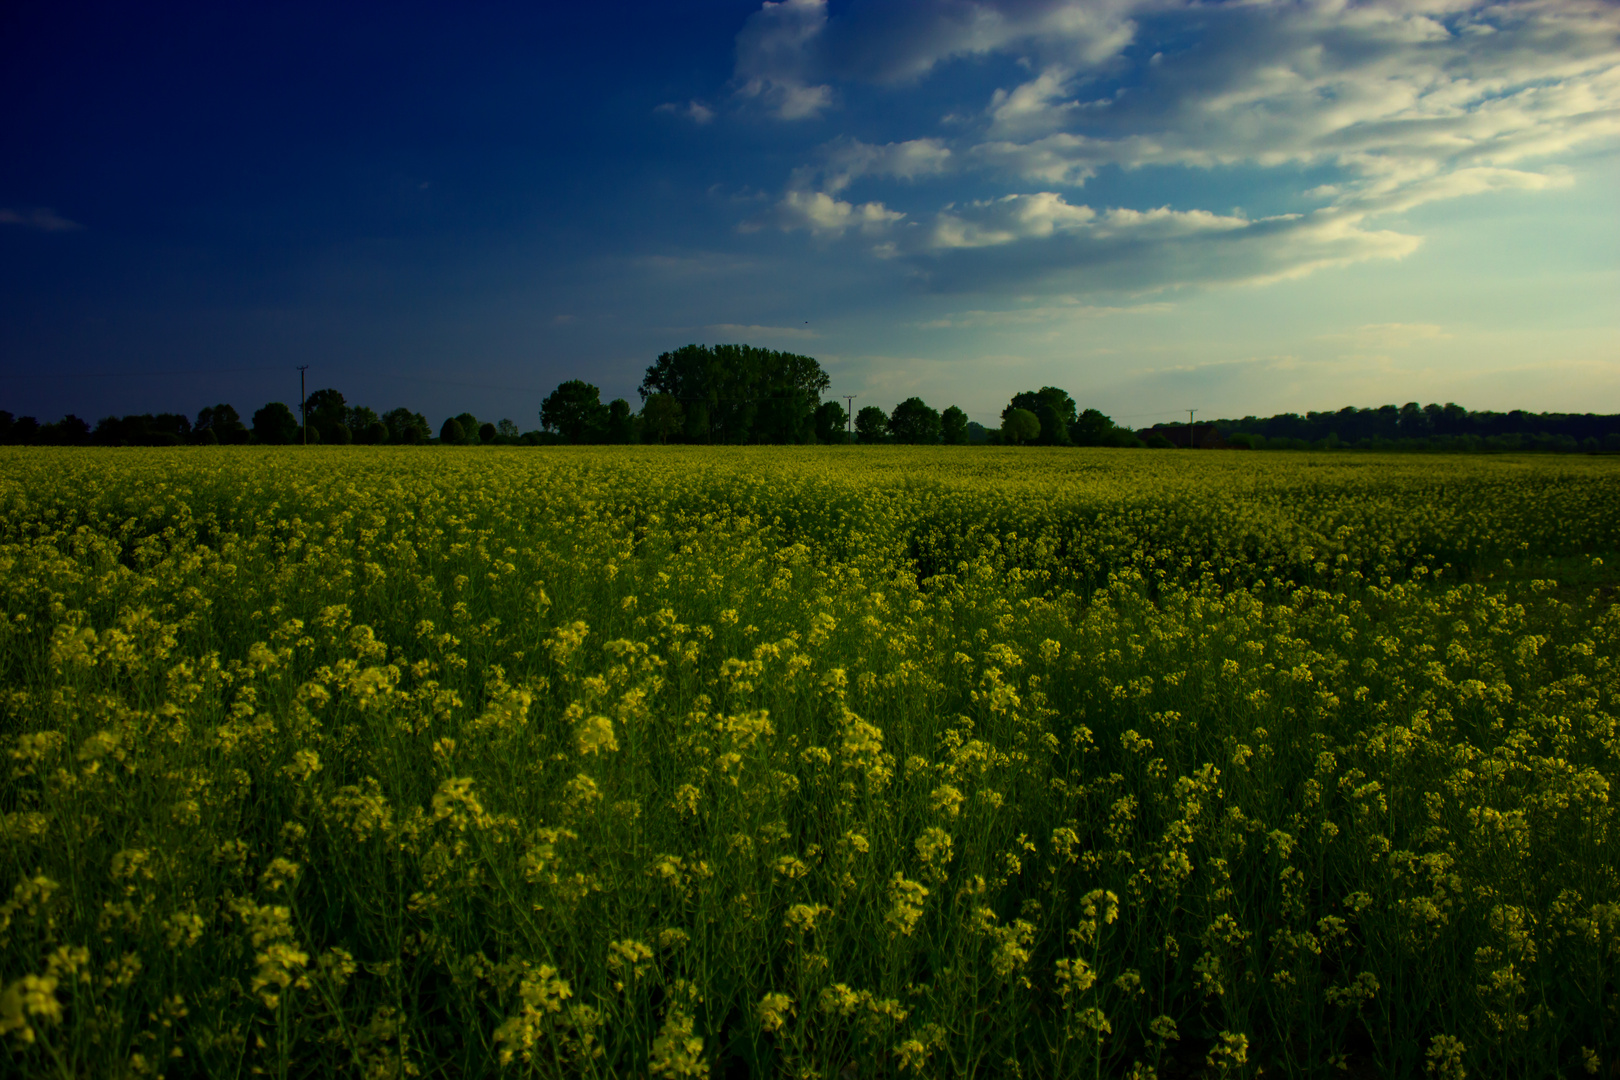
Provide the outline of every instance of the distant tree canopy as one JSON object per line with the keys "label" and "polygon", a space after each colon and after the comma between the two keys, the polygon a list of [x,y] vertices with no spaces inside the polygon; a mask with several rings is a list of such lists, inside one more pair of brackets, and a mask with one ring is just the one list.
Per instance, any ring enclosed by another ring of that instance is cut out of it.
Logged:
{"label": "distant tree canopy", "polygon": [[[1079,408],[1074,397],[1060,387],[1046,386],[1013,394],[994,429],[972,421],[955,405],[938,412],[917,396],[902,401],[889,412],[868,404],[853,417],[854,439],[860,443],[1028,444],[1066,446],[1457,451],[1620,452],[1620,415],[1469,411],[1456,403],[1355,408],[1185,424],[1161,424],[1140,432],[1121,426],[1095,407]],[[745,345],[689,346],[662,354],[645,370],[639,412],[623,397],[603,405],[598,387],[577,378],[563,383],[544,400],[539,413],[544,430],[520,433],[514,421],[485,422],[464,411],[439,428],[439,442],[461,445],[666,442],[841,443],[850,441],[851,418],[839,400],[820,401],[831,381],[814,358]],[[227,402],[201,408],[194,421],[179,413],[107,416],[93,426],[71,414],[49,424],[0,409],[0,444],[139,446],[242,444],[409,444],[433,442],[435,433],[424,415],[400,406],[381,415],[367,406],[350,405],[340,391],[327,386],[306,397],[307,431],[296,409],[274,401],[255,411],[250,424]]]}
{"label": "distant tree canopy", "polygon": [[387,429],[389,442],[408,445],[428,441],[432,436],[432,430],[427,420],[422,414],[401,407],[391,410],[380,418]]}
{"label": "distant tree canopy", "polygon": [[567,442],[575,444],[604,441],[610,412],[600,401],[600,392],[597,386],[575,379],[564,382],[545,399],[540,410],[540,418],[543,429],[559,433]]}
{"label": "distant tree canopy", "polygon": [[255,412],[252,423],[253,433],[258,442],[276,445],[291,443],[298,432],[300,425],[288,407],[283,402],[270,402]]}
{"label": "distant tree canopy", "polygon": [[661,444],[667,442],[670,437],[680,434],[684,428],[685,414],[680,402],[672,394],[656,393],[645,397],[641,414],[643,437]]}
{"label": "distant tree canopy", "polygon": [[245,443],[249,437],[249,432],[235,408],[228,404],[221,404],[201,409],[193,426],[193,433],[204,431],[211,432],[217,442],[227,444]]}
{"label": "distant tree canopy", "polygon": [[844,405],[836,401],[827,401],[821,403],[816,410],[814,418],[815,436],[819,443],[843,443],[848,441],[848,433],[849,415]]}
{"label": "distant tree canopy", "polygon": [[1017,445],[1036,441],[1042,434],[1041,422],[1034,412],[1026,409],[1010,407],[1003,411],[1001,431],[1004,440],[1010,444]]}
{"label": "distant tree canopy", "polygon": [[928,445],[940,442],[942,435],[942,423],[939,413],[925,404],[920,397],[911,397],[896,405],[888,418],[887,429],[892,440],[898,443],[917,445]]}
{"label": "distant tree canopy", "polygon": [[1247,436],[1238,442],[1261,448],[1288,448],[1342,446],[1372,449],[1513,450],[1588,451],[1620,449],[1620,417],[1594,414],[1471,411],[1455,403],[1423,405],[1410,402],[1398,407],[1390,403],[1376,408],[1347,407],[1334,411],[1280,414],[1263,418],[1248,416],[1238,420],[1215,420],[1214,425],[1229,441],[1236,435]]}
{"label": "distant tree canopy", "polygon": [[865,444],[877,443],[886,441],[888,430],[888,416],[878,406],[866,406],[858,410],[854,422],[856,437],[859,442]]}
{"label": "distant tree canopy", "polygon": [[1037,441],[1044,445],[1069,445],[1072,441],[1068,428],[1076,421],[1076,403],[1065,390],[1047,385],[1038,391],[1024,391],[1014,396],[1001,415],[1004,423],[1009,413],[1015,410],[1027,411],[1036,417],[1041,429],[1038,436],[1030,441]]}
{"label": "distant tree canopy", "polygon": [[681,404],[685,417],[685,435],[690,441],[796,443],[815,437],[815,412],[831,380],[812,357],[743,345],[690,346],[661,354],[648,368],[639,390],[643,403],[655,395],[667,395]]}
{"label": "distant tree canopy", "polygon": [[319,441],[327,443],[343,443],[352,441],[352,433],[348,429],[348,410],[344,396],[338,390],[328,388],[314,391],[306,397],[304,405],[307,426],[319,434]]}

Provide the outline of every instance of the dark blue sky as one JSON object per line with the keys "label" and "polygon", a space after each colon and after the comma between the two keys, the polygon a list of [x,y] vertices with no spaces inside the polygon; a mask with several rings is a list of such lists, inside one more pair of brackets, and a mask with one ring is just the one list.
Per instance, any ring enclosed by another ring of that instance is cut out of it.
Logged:
{"label": "dark blue sky", "polygon": [[627,397],[657,352],[692,341],[744,341],[818,355],[843,391],[884,406],[912,393],[989,415],[1025,383],[1056,382],[1124,417],[1191,405],[1232,413],[1452,397],[1475,407],[1620,408],[1612,184],[1619,119],[1620,24],[1612,5],[1571,2],[1566,9],[1425,3],[1209,5],[1041,0],[752,3],[479,6],[281,4],[256,8],[12,3],[0,21],[0,409],[48,418],[235,404],[245,415],[268,399],[297,400],[296,364],[358,403],[535,423],[540,398],[561,379],[580,376]]}

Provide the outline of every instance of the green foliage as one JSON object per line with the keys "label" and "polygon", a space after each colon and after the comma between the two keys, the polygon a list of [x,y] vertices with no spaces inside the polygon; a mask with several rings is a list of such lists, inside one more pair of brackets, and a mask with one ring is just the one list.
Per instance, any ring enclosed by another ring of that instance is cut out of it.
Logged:
{"label": "green foliage", "polygon": [[[338,434],[337,428],[347,428],[348,410],[344,396],[335,389],[327,388],[314,391],[305,399],[304,408],[305,422],[313,434],[319,432],[318,441],[336,443],[347,441]],[[309,442],[316,442],[317,438],[311,438]]]}
{"label": "green foliage", "polygon": [[1076,421],[1076,403],[1066,391],[1056,387],[1046,386],[1037,391],[1024,391],[1014,396],[1002,414],[1004,421],[1009,411],[1023,409],[1035,415],[1041,426],[1038,441],[1044,445],[1069,445],[1071,441],[1068,427]]}
{"label": "green foliage", "polygon": [[627,444],[639,441],[635,419],[628,401],[622,398],[618,398],[609,403],[606,427],[606,442],[617,444]]}
{"label": "green foliage", "polygon": [[409,445],[426,441],[432,437],[432,431],[426,419],[422,414],[401,407],[392,410],[381,417],[389,430],[388,442]]}
{"label": "green foliage", "polygon": [[1009,407],[1003,414],[1001,433],[1007,443],[1017,445],[1032,442],[1040,437],[1042,430],[1040,421],[1034,413],[1026,409]]}
{"label": "green foliage", "polygon": [[446,419],[441,427],[439,437],[442,444],[449,445],[460,445],[466,441],[465,433],[458,419],[452,417]]}
{"label": "green foliage", "polygon": [[864,444],[872,444],[887,441],[888,435],[888,416],[878,406],[866,406],[857,411],[854,424],[857,441]]}
{"label": "green foliage", "polygon": [[845,406],[837,401],[827,401],[821,403],[816,410],[814,422],[817,441],[824,444],[840,444],[848,441],[849,416]]}
{"label": "green foliage", "polygon": [[[346,411],[345,423],[353,437],[353,442],[364,444],[373,444],[378,441],[370,437],[374,426],[379,426],[386,433],[386,426],[382,424],[381,418],[372,408],[365,406],[351,406]],[[384,439],[379,441],[386,441],[386,434]]]}
{"label": "green foliage", "polygon": [[966,445],[970,442],[969,423],[966,413],[954,404],[945,410],[941,418],[941,432],[943,441],[948,445]]}
{"label": "green foliage", "polygon": [[240,444],[248,441],[248,429],[233,406],[222,403],[217,405],[201,409],[193,426],[193,432],[211,431],[219,444]]}
{"label": "green foliage", "polygon": [[919,397],[911,397],[896,405],[887,420],[887,431],[893,441],[901,444],[930,445],[941,441],[941,420],[939,412],[928,407]]}
{"label": "green foliage", "polygon": [[[734,443],[762,442],[799,443],[814,432],[814,411],[831,381],[814,358],[745,345],[689,346],[662,354],[647,370],[639,391],[644,401],[657,394],[667,394],[681,403],[686,410],[689,440]],[[693,419],[699,405],[702,409],[700,425]]]}
{"label": "green foliage", "polygon": [[1074,422],[1069,425],[1069,433],[1074,444],[1081,446],[1096,446],[1109,445],[1108,439],[1118,430],[1111,419],[1099,410],[1092,408],[1087,408],[1077,416]]}
{"label": "green foliage", "polygon": [[287,406],[280,402],[271,402],[256,411],[253,417],[253,434],[258,442],[270,445],[280,445],[292,442],[299,430],[298,421]]}
{"label": "green foliage", "polygon": [[667,442],[671,437],[683,432],[685,419],[684,412],[679,401],[670,394],[654,393],[644,398],[641,414],[643,436],[647,439],[661,444]]}
{"label": "green foliage", "polygon": [[543,429],[557,432],[571,444],[599,442],[605,438],[608,421],[608,409],[600,403],[598,387],[576,379],[563,382],[542,403],[540,418]]}

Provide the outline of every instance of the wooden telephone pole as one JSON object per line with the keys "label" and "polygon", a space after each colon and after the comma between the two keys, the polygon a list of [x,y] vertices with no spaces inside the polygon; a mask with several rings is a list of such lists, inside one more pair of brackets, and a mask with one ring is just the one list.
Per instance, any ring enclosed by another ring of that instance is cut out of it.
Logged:
{"label": "wooden telephone pole", "polygon": [[307,399],[305,389],[305,373],[310,365],[306,364],[298,367],[300,374],[300,406],[301,428],[301,443],[307,446]]}

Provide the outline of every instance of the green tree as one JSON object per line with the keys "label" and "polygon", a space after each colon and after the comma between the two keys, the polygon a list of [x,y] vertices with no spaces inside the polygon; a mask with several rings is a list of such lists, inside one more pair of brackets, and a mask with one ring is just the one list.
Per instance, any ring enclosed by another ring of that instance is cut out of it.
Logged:
{"label": "green tree", "polygon": [[1036,415],[1027,409],[1010,408],[1004,411],[1001,431],[1006,442],[1017,445],[1037,440],[1041,434],[1041,424]]}
{"label": "green tree", "polygon": [[463,412],[455,417],[463,433],[463,443],[469,445],[478,445],[480,441],[480,435],[481,423],[475,415],[469,412]]}
{"label": "green tree", "polygon": [[688,442],[699,443],[706,443],[711,440],[712,434],[708,405],[700,400],[692,402],[685,407],[685,419],[684,436]]}
{"label": "green tree", "polygon": [[199,411],[197,419],[193,427],[193,432],[211,431],[218,442],[228,444],[247,442],[248,431],[234,407],[228,404],[222,403],[211,407],[205,407]]}
{"label": "green tree", "polygon": [[644,397],[641,415],[643,434],[661,444],[666,442],[669,437],[681,431],[683,426],[684,412],[679,401],[670,394],[657,393]]}
{"label": "green tree", "polygon": [[616,444],[627,444],[636,442],[636,431],[635,418],[628,400],[618,398],[609,403],[606,430],[607,441]]}
{"label": "green tree", "polygon": [[813,412],[831,381],[814,358],[744,345],[701,346],[694,344],[661,355],[647,370],[639,391],[644,402],[656,394],[667,394],[678,400],[686,410],[689,436],[697,426],[693,419],[699,405],[703,408],[702,434],[693,441],[744,442],[758,441],[799,442],[813,429]]}
{"label": "green tree", "polygon": [[439,436],[441,444],[448,445],[459,445],[465,442],[465,433],[460,423],[454,416],[446,419],[441,427]]}
{"label": "green tree", "polygon": [[969,441],[968,418],[965,412],[958,407],[953,405],[945,410],[941,416],[942,440],[949,445],[966,445]]}
{"label": "green tree", "polygon": [[478,428],[478,438],[480,443],[485,444],[491,444],[496,440],[498,432],[495,424],[490,422],[485,422]]}
{"label": "green tree", "polygon": [[884,442],[887,438],[888,418],[881,408],[874,406],[865,406],[858,411],[855,418],[856,437],[860,443],[869,444]]}
{"label": "green tree", "polygon": [[814,440],[814,410],[804,390],[794,387],[773,391],[760,402],[755,415],[753,441],[780,444],[795,444]]}
{"label": "green tree", "polygon": [[374,410],[366,406],[349,407],[345,420],[346,425],[353,434],[355,443],[366,443],[374,441],[370,439],[369,434],[373,424],[380,422],[380,418]]}
{"label": "green tree", "polygon": [[1069,426],[1072,441],[1079,446],[1095,446],[1110,445],[1108,440],[1115,427],[1113,421],[1099,410],[1087,407]]}
{"label": "green tree", "polygon": [[925,404],[919,397],[911,397],[896,405],[889,416],[887,425],[889,434],[894,441],[902,444],[925,445],[937,444],[940,440],[942,423],[939,413]]}
{"label": "green tree", "polygon": [[[1003,413],[1004,420],[1008,410],[1023,409],[1033,413],[1041,424],[1040,443],[1048,445],[1068,445],[1071,441],[1068,427],[1076,421],[1076,404],[1068,392],[1056,387],[1046,386],[1037,391],[1025,391],[1015,395]],[[1043,408],[1052,410],[1048,413],[1043,413]]]}
{"label": "green tree", "polygon": [[312,430],[318,432],[322,442],[338,442],[343,441],[334,429],[346,426],[348,410],[344,396],[333,388],[325,388],[312,392],[305,400],[305,421]]}
{"label": "green tree", "polygon": [[432,437],[432,431],[427,419],[421,414],[402,407],[391,410],[381,418],[388,429],[390,442],[409,445],[425,441]]}
{"label": "green tree", "polygon": [[848,413],[845,406],[836,401],[821,402],[816,411],[814,420],[816,440],[822,443],[845,443],[848,439]]}
{"label": "green tree", "polygon": [[498,439],[504,443],[516,441],[520,438],[520,433],[515,421],[509,418],[503,418],[496,425]]}
{"label": "green tree", "polygon": [[597,387],[578,379],[563,382],[543,401],[540,413],[541,424],[545,430],[558,432],[569,442],[575,444],[600,441],[605,435],[608,419],[608,409],[599,400],[600,391]]}
{"label": "green tree", "polygon": [[270,402],[255,412],[252,423],[253,434],[260,443],[279,445],[291,443],[299,433],[299,425],[288,406],[281,402]]}

